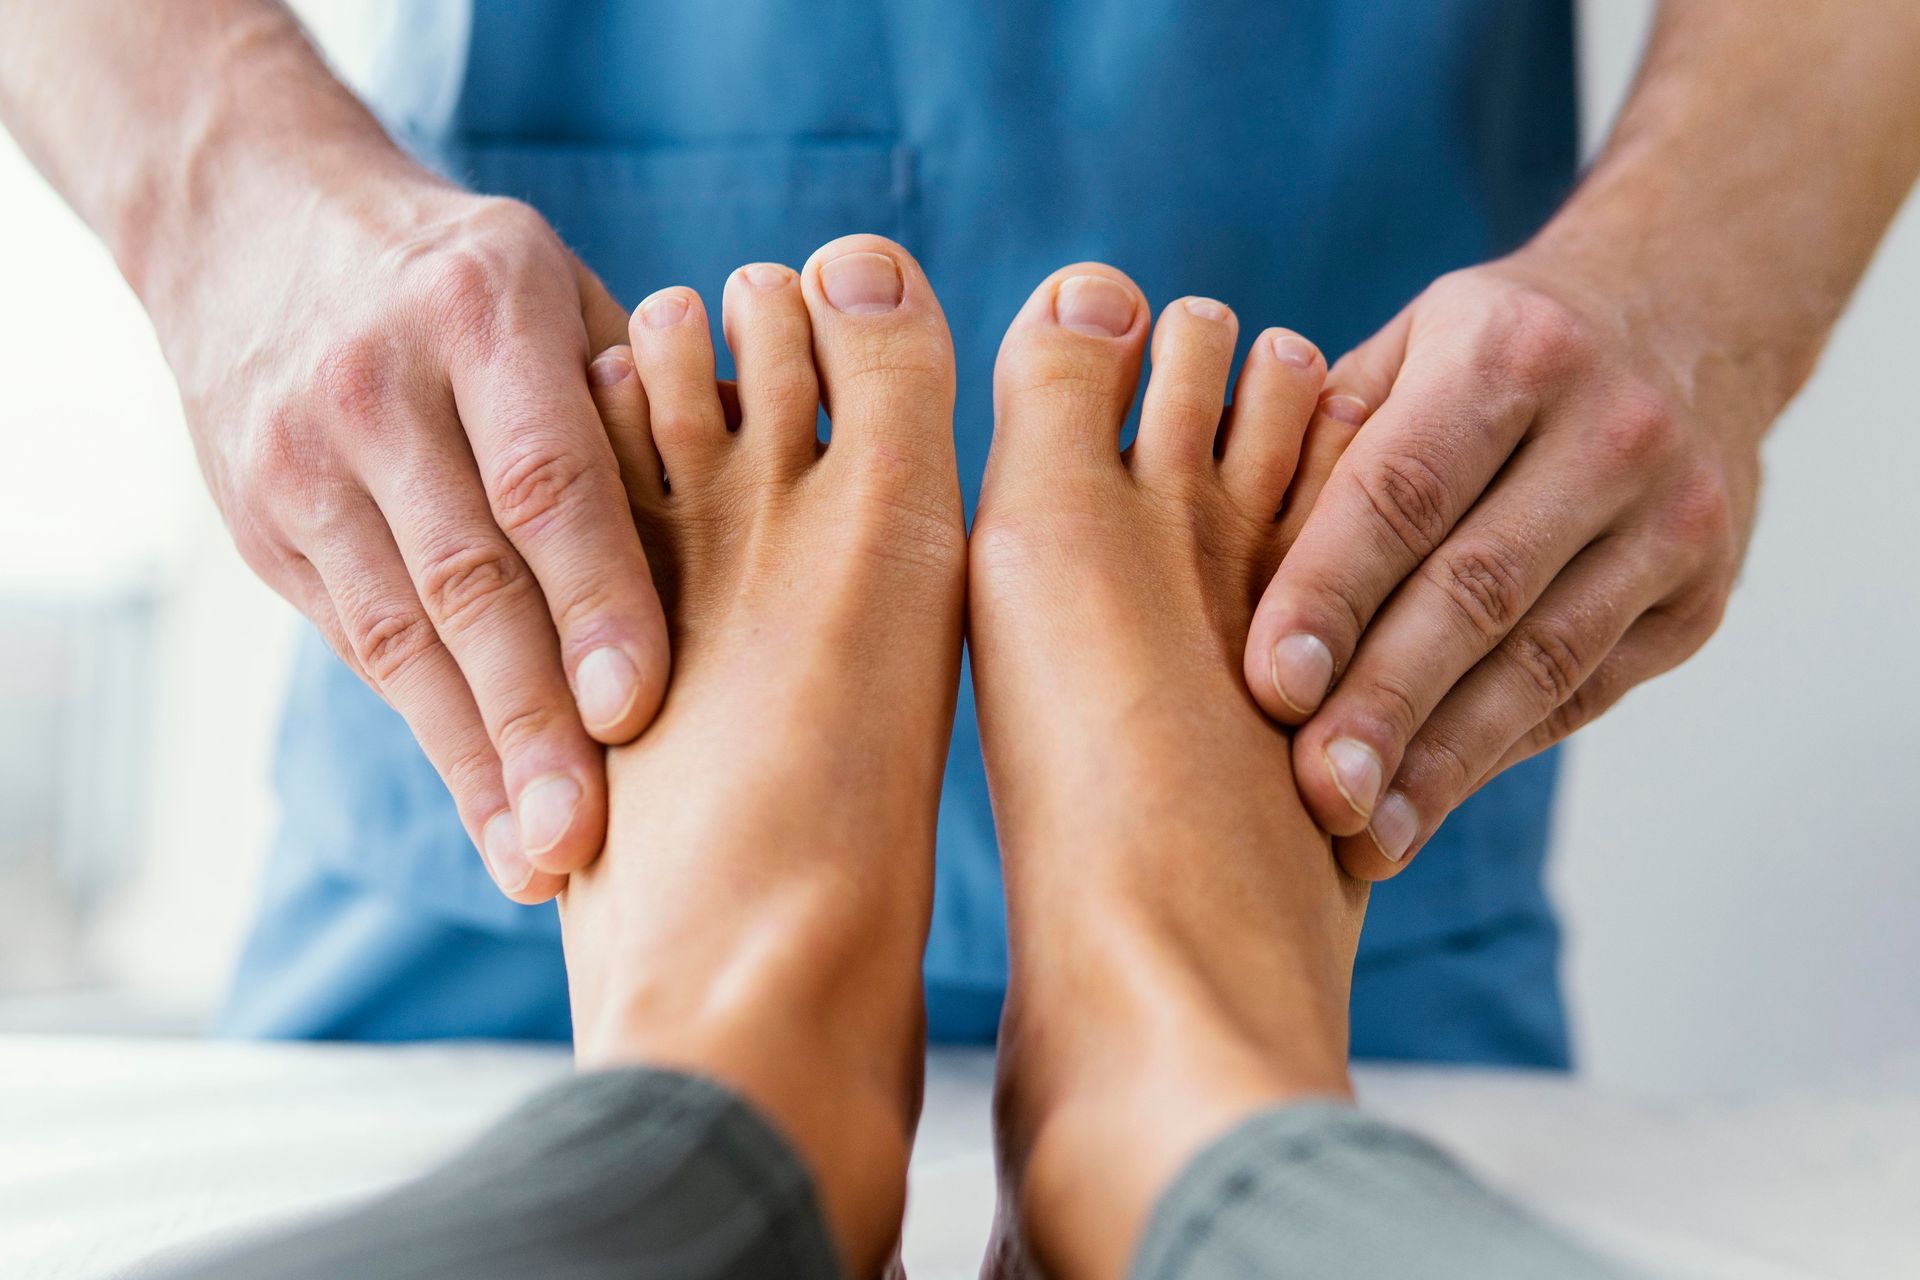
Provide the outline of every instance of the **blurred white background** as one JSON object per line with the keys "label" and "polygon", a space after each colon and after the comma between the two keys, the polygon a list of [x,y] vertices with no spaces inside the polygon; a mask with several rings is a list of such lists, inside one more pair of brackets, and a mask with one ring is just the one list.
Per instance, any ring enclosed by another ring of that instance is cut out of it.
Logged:
{"label": "blurred white background", "polygon": [[[1748,568],[1721,633],[1693,663],[1637,693],[1575,744],[1558,817],[1555,884],[1569,927],[1571,985],[1584,1070],[1599,1083],[1649,1092],[1739,1089],[1827,1077],[1920,1045],[1920,838],[1914,824],[1920,774],[1920,541],[1910,478],[1920,473],[1920,412],[1908,381],[1920,351],[1920,202],[1909,203],[1814,380],[1782,421],[1767,451],[1770,479]],[[0,136],[0,424],[8,481],[0,508],[0,1027],[193,1027],[215,1000],[241,929],[274,815],[266,774],[295,618],[239,563],[201,487],[170,380],[143,317],[103,251]],[[1626,87],[1652,0],[1595,0],[1582,6],[1588,140],[1598,139]],[[347,72],[364,65],[378,7],[367,0],[314,0],[299,6]]]}

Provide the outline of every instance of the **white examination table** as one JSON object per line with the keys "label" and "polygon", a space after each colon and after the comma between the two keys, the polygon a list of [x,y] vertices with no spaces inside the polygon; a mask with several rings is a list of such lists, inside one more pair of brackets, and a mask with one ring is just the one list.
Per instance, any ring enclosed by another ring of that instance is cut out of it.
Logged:
{"label": "white examination table", "polygon": [[[0,1036],[0,1277],[98,1277],[161,1248],[249,1227],[386,1185],[449,1151],[529,1090],[569,1069],[558,1051],[479,1045],[372,1047],[214,1043],[183,1040]],[[1439,1140],[1488,1180],[1605,1248],[1671,1275],[1781,1280],[1787,1277],[1920,1277],[1920,1059],[1896,1063],[1839,1089],[1740,1102],[1642,1104],[1599,1095],[1571,1080],[1511,1073],[1362,1068],[1356,1077],[1366,1104]],[[984,1053],[937,1053],[914,1171],[906,1254],[912,1280],[973,1280],[993,1198],[985,1112],[992,1063]]]}

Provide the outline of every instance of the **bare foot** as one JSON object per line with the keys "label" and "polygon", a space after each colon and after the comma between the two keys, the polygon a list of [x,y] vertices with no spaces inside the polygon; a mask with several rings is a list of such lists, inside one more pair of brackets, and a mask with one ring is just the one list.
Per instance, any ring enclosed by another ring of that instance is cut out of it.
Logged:
{"label": "bare foot", "polygon": [[1014,972],[1002,1033],[998,1113],[1004,1205],[989,1272],[1020,1272],[1030,1255],[1049,1275],[1123,1275],[1155,1198],[1198,1148],[1256,1110],[1295,1096],[1347,1094],[1345,1009],[1366,887],[1342,874],[1294,790],[1288,741],[1249,697],[1240,664],[1252,611],[1315,488],[1352,432],[1329,414],[1313,418],[1326,365],[1310,344],[1282,330],[1256,338],[1223,423],[1237,321],[1219,302],[1185,298],[1162,312],[1137,443],[1124,455],[1118,447],[1150,329],[1145,299],[1121,272],[1084,264],[1059,271],[1037,290],[1006,335],[996,374],[996,432],[971,546],[969,625],[978,705],[1008,890]]}
{"label": "bare foot", "polygon": [[[691,289],[666,289],[644,302],[631,323],[632,346],[596,361],[594,383],[668,607],[675,667],[661,715],[636,743],[609,753],[610,839],[598,862],[574,876],[560,899],[579,1057],[584,1065],[644,1062],[714,1077],[743,1094],[791,1139],[809,1166],[851,1273],[878,1273],[898,1235],[922,1063],[920,960],[930,907],[937,798],[956,696],[965,566],[964,532],[951,431],[954,362],[944,319],[923,273],[899,245],[859,235],[824,246],[800,272],[766,263],[741,269],[727,283],[723,320],[739,371],[737,402],[717,394],[706,311]],[[816,444],[816,413],[823,401],[831,418],[831,444]]]}

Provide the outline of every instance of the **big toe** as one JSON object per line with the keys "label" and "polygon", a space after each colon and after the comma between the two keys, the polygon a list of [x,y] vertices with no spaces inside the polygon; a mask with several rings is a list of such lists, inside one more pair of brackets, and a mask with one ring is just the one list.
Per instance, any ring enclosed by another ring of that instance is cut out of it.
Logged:
{"label": "big toe", "polygon": [[1118,442],[1137,386],[1149,323],[1147,304],[1138,286],[1121,271],[1103,264],[1082,263],[1060,269],[1040,284],[1015,318],[1001,345],[995,372],[995,456],[1003,458],[1010,454],[1047,453],[1057,457],[1063,449],[1106,455],[1118,466]]}
{"label": "big toe", "polygon": [[893,241],[876,235],[853,235],[834,240],[816,251],[801,270],[802,287],[813,330],[813,347],[822,398],[829,420],[829,456],[879,452],[951,459],[954,357],[945,319],[928,279],[910,253]]}

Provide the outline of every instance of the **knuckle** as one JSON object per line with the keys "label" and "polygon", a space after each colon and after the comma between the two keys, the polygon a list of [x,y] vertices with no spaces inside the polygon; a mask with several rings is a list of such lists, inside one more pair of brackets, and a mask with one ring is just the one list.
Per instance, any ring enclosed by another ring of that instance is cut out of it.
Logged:
{"label": "knuckle", "polygon": [[1430,724],[1422,733],[1421,739],[1409,752],[1396,785],[1407,791],[1422,812],[1443,812],[1450,809],[1475,783],[1486,766],[1471,763],[1466,749],[1453,739],[1436,731]]}
{"label": "knuckle", "polygon": [[1382,673],[1370,682],[1366,696],[1371,705],[1372,714],[1388,731],[1387,736],[1395,743],[1406,742],[1423,718],[1423,702],[1414,689],[1400,676]]}
{"label": "knuckle", "polygon": [[1617,473],[1636,473],[1662,457],[1673,443],[1677,425],[1671,410],[1663,399],[1649,390],[1637,389],[1626,394],[1599,430],[1598,441],[1606,463]]}
{"label": "knuckle", "polygon": [[481,542],[444,548],[429,556],[420,575],[420,595],[430,615],[444,625],[462,629],[477,617],[516,594],[522,587],[525,574],[517,558],[505,546]]}
{"label": "knuckle", "polygon": [[1583,319],[1561,300],[1530,286],[1516,286],[1508,291],[1496,313],[1491,334],[1505,354],[1505,363],[1530,376],[1544,376],[1581,366],[1591,354],[1594,343]]}
{"label": "knuckle", "polygon": [[1478,637],[1490,646],[1508,634],[1528,603],[1519,560],[1511,547],[1490,539],[1437,560],[1437,567],[1430,570],[1454,609]]}
{"label": "knuckle", "polygon": [[497,468],[488,486],[495,515],[502,529],[511,537],[536,537],[575,508],[584,495],[584,483],[591,471],[586,461],[566,450],[542,445],[528,445],[510,451]]}
{"label": "knuckle", "polygon": [[689,403],[684,398],[674,397],[670,402],[652,405],[650,409],[649,430],[654,439],[670,452],[678,452],[685,446],[708,439],[719,434],[723,429],[716,409],[704,410]]}
{"label": "knuckle", "polygon": [[416,611],[399,609],[376,609],[348,616],[344,621],[348,642],[354,656],[376,687],[385,691],[419,663],[438,641],[429,619]]}
{"label": "knuckle", "polygon": [[504,758],[512,758],[551,737],[556,726],[556,718],[550,709],[536,705],[521,707],[504,714],[498,719],[491,736],[500,755]]}
{"label": "knuckle", "polygon": [[1416,455],[1402,453],[1381,455],[1371,466],[1356,470],[1356,484],[1379,521],[1405,551],[1422,560],[1432,553],[1450,527],[1450,505],[1446,481],[1439,471]]}
{"label": "knuckle", "polygon": [[1562,629],[1549,625],[1517,628],[1505,643],[1506,656],[1539,694],[1542,702],[1549,708],[1558,707],[1574,695],[1587,672],[1587,661],[1581,645]]}
{"label": "knuckle", "polygon": [[399,396],[399,369],[391,341],[378,333],[361,332],[336,341],[323,351],[312,373],[314,399],[334,417],[350,423],[366,423],[381,417]]}
{"label": "knuckle", "polygon": [[1667,533],[1677,543],[1699,549],[1714,558],[1730,554],[1736,542],[1731,488],[1724,474],[1716,468],[1704,465],[1694,469],[1680,484],[1669,503],[1667,515]]}

